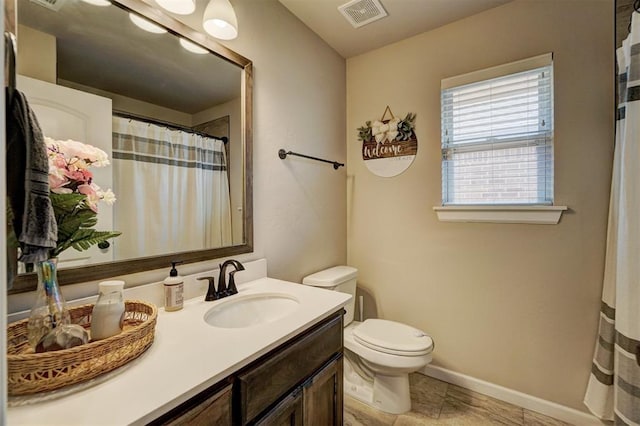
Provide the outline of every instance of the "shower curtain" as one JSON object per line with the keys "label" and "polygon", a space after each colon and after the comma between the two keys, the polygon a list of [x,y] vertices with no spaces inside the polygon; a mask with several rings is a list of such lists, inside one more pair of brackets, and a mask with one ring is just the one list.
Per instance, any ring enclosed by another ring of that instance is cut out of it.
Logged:
{"label": "shower curtain", "polygon": [[640,425],[640,14],[633,12],[631,33],[617,52],[619,91],[619,100],[617,113],[615,150],[611,190],[604,280],[600,314],[599,333],[584,403],[597,417],[623,425]]}
{"label": "shower curtain", "polygon": [[126,118],[113,117],[113,146],[114,192],[117,198],[114,216],[114,228],[123,234],[113,242],[114,255],[117,260],[232,245],[230,202],[226,155],[222,140]]}

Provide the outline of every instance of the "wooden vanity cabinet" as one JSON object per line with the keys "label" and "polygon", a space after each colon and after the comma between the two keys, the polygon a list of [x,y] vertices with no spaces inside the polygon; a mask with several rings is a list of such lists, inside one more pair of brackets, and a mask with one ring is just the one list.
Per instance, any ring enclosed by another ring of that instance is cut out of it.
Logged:
{"label": "wooden vanity cabinet", "polygon": [[171,426],[197,426],[220,425],[232,425],[232,385],[228,384],[220,389],[219,387],[208,389],[180,406],[158,420],[150,423],[156,425],[160,424]]}
{"label": "wooden vanity cabinet", "polygon": [[202,392],[152,423],[166,425],[311,425],[325,426],[342,424],[343,400],[343,311],[340,310],[276,348],[223,381]]}
{"label": "wooden vanity cabinet", "polygon": [[328,425],[342,425],[343,421],[343,357],[341,353],[340,355],[312,377],[303,387],[303,401],[305,420],[305,425],[315,425],[319,426]]}
{"label": "wooden vanity cabinet", "polygon": [[[340,365],[343,348],[342,331],[342,313],[333,316],[293,339],[255,362],[245,369],[238,373],[234,387],[234,391],[239,401],[235,417],[241,425],[249,424],[259,418],[278,401],[300,387],[307,389],[311,384],[310,380],[320,374],[324,367],[338,356]],[[307,400],[311,400],[315,393],[307,391]],[[337,392],[332,388],[332,395]],[[304,408],[313,404],[307,403]]]}
{"label": "wooden vanity cabinet", "polygon": [[296,390],[286,397],[280,402],[270,411],[258,419],[255,423],[256,426],[302,426],[304,421],[303,405],[303,395],[300,390]]}
{"label": "wooden vanity cabinet", "polygon": [[339,355],[300,386],[294,389],[279,403],[256,421],[249,424],[274,426],[315,425],[319,426],[336,425],[342,425],[343,404],[342,387],[342,367],[343,357]]}

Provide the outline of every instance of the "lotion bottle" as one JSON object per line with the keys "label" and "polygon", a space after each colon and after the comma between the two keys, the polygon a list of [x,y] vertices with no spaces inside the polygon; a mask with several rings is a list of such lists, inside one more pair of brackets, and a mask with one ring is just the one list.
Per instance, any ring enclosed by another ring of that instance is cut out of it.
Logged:
{"label": "lotion bottle", "polygon": [[124,281],[106,281],[99,283],[99,296],[97,301],[92,310],[91,325],[91,339],[95,341],[109,337],[118,334],[122,331],[124,318],[125,308],[123,297],[123,293]]}
{"label": "lotion bottle", "polygon": [[183,308],[183,278],[179,276],[175,265],[183,262],[171,262],[172,268],[168,277],[164,281],[165,311],[176,311]]}

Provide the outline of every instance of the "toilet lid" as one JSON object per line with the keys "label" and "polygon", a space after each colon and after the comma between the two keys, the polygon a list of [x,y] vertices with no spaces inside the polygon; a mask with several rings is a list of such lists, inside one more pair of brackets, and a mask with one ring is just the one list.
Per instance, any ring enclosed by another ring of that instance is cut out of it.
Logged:
{"label": "toilet lid", "polygon": [[422,331],[404,324],[392,321],[379,319],[368,319],[354,329],[353,334],[354,339],[362,345],[381,352],[397,355],[410,356],[418,356],[427,354],[431,352],[433,348],[433,340]]}

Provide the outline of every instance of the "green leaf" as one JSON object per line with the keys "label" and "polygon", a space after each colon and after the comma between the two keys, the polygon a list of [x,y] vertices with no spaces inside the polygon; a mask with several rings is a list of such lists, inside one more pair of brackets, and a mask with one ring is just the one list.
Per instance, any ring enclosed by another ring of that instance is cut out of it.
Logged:
{"label": "green leaf", "polygon": [[359,140],[364,142],[368,141],[372,139],[372,136],[371,121],[367,121],[364,126],[358,128],[358,138]]}
{"label": "green leaf", "polygon": [[62,216],[57,218],[58,224],[58,240],[65,240],[72,237],[72,236],[76,230],[84,228],[91,228],[97,224],[97,218],[96,213],[89,209],[88,210],[82,209],[76,211],[69,215]]}
{"label": "green leaf", "polygon": [[91,229],[79,229],[72,237],[54,250],[53,255],[56,256],[71,246],[78,251],[83,251],[87,250],[92,246],[112,238],[118,237],[122,233],[117,231],[98,231]]}
{"label": "green leaf", "polygon": [[75,240],[72,246],[75,250],[81,251],[89,249],[93,245],[95,245],[107,240],[121,235],[121,232],[113,231],[105,231],[87,230],[83,231],[90,231],[82,236],[82,237]]}
{"label": "green leaf", "polygon": [[58,214],[70,214],[76,209],[86,205],[86,196],[82,194],[72,193],[66,194],[62,194],[50,193],[50,197],[54,211]]}
{"label": "green leaf", "polygon": [[416,113],[408,113],[404,119],[399,122],[398,127],[399,134],[398,139],[405,141],[410,139],[413,132],[415,126],[414,121],[415,123]]}
{"label": "green leaf", "polygon": [[50,197],[56,218],[58,229],[58,239],[57,246],[52,252],[52,256],[57,256],[65,250],[71,247],[79,251],[83,251],[88,249],[93,245],[97,244],[111,238],[121,235],[121,232],[115,231],[98,231],[92,228],[98,224],[97,214],[86,204],[86,195],[75,193],[60,194],[50,193]]}

